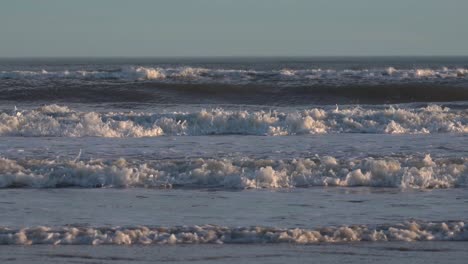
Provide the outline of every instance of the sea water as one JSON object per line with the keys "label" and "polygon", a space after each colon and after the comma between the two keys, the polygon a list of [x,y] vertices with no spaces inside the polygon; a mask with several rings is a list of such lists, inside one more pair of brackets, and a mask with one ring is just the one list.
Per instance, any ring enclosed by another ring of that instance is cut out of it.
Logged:
{"label": "sea water", "polygon": [[142,263],[165,261],[181,263],[202,262],[221,262],[282,263],[286,261],[353,262],[421,263],[429,261],[460,263],[467,257],[468,222],[468,66],[466,58],[291,58],[219,59],[40,59],[2,60],[0,64],[0,257],[1,263],[60,263],[64,261]]}

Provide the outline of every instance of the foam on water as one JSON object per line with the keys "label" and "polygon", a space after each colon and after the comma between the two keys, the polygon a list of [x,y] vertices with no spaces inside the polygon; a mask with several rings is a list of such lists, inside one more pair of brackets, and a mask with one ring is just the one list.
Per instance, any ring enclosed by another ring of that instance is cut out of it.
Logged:
{"label": "foam on water", "polygon": [[34,245],[41,244],[64,245],[97,245],[106,244],[110,245],[185,244],[227,244],[240,243],[244,244],[275,243],[311,244],[320,243],[342,243],[366,241],[371,242],[402,241],[408,242],[419,241],[468,241],[468,229],[463,221],[435,222],[408,221],[400,224],[371,226],[367,225],[337,226],[331,226],[312,229],[289,229],[257,226],[233,228],[213,225],[165,227],[149,227],[145,226],[125,227],[92,227],[74,226],[52,227],[42,226],[17,229],[11,229],[7,227],[0,227],[0,245]]}
{"label": "foam on water", "polygon": [[329,156],[283,160],[240,158],[222,159],[187,159],[183,160],[129,161],[122,159],[113,161],[97,160],[80,161],[42,160],[13,160],[4,158],[0,158],[0,188],[39,188],[82,187],[86,188],[105,187],[115,187],[176,188],[180,187],[197,188],[214,188],[236,189],[259,188],[286,188],[320,186],[365,186],[427,189],[428,188],[443,188],[466,187],[468,183],[468,158],[437,159],[433,160],[429,154],[424,157],[391,157],[352,159],[339,159]]}
{"label": "foam on water", "polygon": [[468,109],[454,110],[434,105],[423,108],[398,108],[393,106],[383,109],[376,108],[348,107],[332,109],[328,108],[316,108],[300,110],[294,112],[266,111],[233,111],[220,109],[204,110],[196,112],[154,113],[140,112],[81,112],[72,110],[65,106],[49,105],[32,110],[17,111],[0,111],[0,136],[26,136],[83,137],[87,136],[104,137],[150,137],[166,135],[179,136],[206,135],[223,135],[230,134],[279,136],[303,134],[346,133],[374,133],[397,134],[432,133],[468,133]]}

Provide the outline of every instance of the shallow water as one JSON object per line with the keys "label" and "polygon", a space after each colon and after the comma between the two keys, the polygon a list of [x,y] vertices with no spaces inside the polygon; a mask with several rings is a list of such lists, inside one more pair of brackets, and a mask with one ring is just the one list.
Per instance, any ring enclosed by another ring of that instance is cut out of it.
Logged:
{"label": "shallow water", "polygon": [[269,226],[283,228],[312,228],[341,225],[366,224],[398,224],[411,219],[435,222],[450,220],[467,220],[466,211],[468,204],[468,195],[465,190],[460,188],[447,190],[401,190],[393,188],[377,188],[357,187],[355,188],[298,188],[294,189],[230,191],[206,189],[196,190],[185,189],[179,190],[160,190],[136,188],[120,189],[46,189],[42,190],[32,189],[5,189],[0,192],[2,202],[0,205],[3,212],[0,222],[1,226],[19,227],[39,226],[45,223],[49,226],[63,226],[71,224],[99,227],[104,226],[169,226],[213,224],[223,226]]}
{"label": "shallow water", "polygon": [[442,245],[436,242],[412,243],[390,242],[385,244],[378,244],[372,243],[360,244],[306,245],[308,246],[282,244],[268,245],[231,245],[227,247],[223,245],[192,245],[170,246],[133,246],[129,247],[115,246],[104,246],[100,247],[88,246],[59,247],[55,246],[40,246],[30,247],[4,246],[0,247],[0,260],[4,263],[62,263],[66,262],[81,263],[152,263],[156,262],[181,263],[280,263],[288,262],[299,263],[310,261],[316,261],[322,263],[376,263],[429,263],[462,263],[467,256],[466,243],[454,242],[446,242]]}

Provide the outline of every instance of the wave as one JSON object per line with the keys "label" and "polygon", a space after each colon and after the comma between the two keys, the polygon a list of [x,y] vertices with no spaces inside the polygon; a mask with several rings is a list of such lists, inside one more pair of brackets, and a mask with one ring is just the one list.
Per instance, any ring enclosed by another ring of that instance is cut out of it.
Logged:
{"label": "wave", "polygon": [[112,188],[138,187],[149,188],[213,188],[236,189],[263,188],[267,189],[324,186],[337,186],[346,187],[361,186],[422,189],[468,187],[468,159],[464,157],[450,159],[446,158],[433,160],[429,154],[424,157],[389,157],[354,159],[339,159],[329,156],[282,160],[242,158],[218,159],[208,159],[160,160],[143,162],[121,159],[113,161],[99,160],[77,161],[45,160],[13,160],[0,157],[0,188],[51,188],[72,187],[95,188],[99,187]]}
{"label": "wave", "polygon": [[35,67],[29,70],[18,70],[0,71],[0,100],[28,101],[97,102],[147,102],[164,104],[171,103],[191,104],[196,103],[220,103],[266,105],[347,104],[372,104],[418,102],[437,102],[468,101],[468,68],[452,67],[398,69],[393,67],[360,69],[323,69],[319,68],[289,69],[244,69],[193,67],[186,66],[158,67],[128,66],[110,68],[94,66],[85,66],[81,71],[78,65],[70,65],[72,70],[56,67],[46,70]]}
{"label": "wave", "polygon": [[0,79],[18,79],[41,80],[68,79],[96,80],[105,79],[112,79],[132,81],[143,81],[152,80],[172,82],[231,83],[239,84],[246,83],[277,82],[294,83],[300,81],[304,83],[325,83],[333,84],[371,82],[407,82],[411,80],[420,82],[437,80],[468,79],[468,69],[462,68],[450,68],[444,67],[436,69],[421,68],[405,69],[397,69],[393,67],[383,68],[359,69],[361,70],[347,69],[340,70],[334,69],[295,69],[263,70],[216,69],[183,66],[179,67],[155,67],[127,66],[113,70],[77,70],[47,71],[43,69],[38,71],[25,70],[5,71],[0,71]]}
{"label": "wave", "polygon": [[93,227],[75,226],[51,227],[43,226],[14,229],[6,227],[0,227],[0,245],[36,245],[40,244],[59,245],[136,245],[163,244],[253,244],[276,243],[311,244],[322,243],[344,243],[402,241],[406,242],[425,241],[468,241],[468,229],[463,221],[432,222],[414,221],[408,221],[403,223],[383,225],[375,225],[327,226],[314,229],[288,228],[279,228],[258,226],[234,228],[214,225],[161,227],[134,226],[130,227]]}
{"label": "wave", "polygon": [[263,111],[230,111],[221,109],[203,110],[196,112],[155,113],[135,112],[116,113],[112,112],[81,112],[72,110],[66,106],[52,105],[47,105],[36,109],[20,111],[16,110],[0,112],[0,136],[23,136],[84,137],[88,136],[101,137],[153,137],[166,135],[177,136],[218,135],[236,134],[243,135],[258,135],[279,136],[309,134],[344,133],[373,133],[396,134],[431,133],[468,133],[468,109],[454,110],[436,105],[432,105],[422,108],[398,108],[391,106],[387,108],[377,109],[357,107],[316,108],[300,110],[295,112]]}

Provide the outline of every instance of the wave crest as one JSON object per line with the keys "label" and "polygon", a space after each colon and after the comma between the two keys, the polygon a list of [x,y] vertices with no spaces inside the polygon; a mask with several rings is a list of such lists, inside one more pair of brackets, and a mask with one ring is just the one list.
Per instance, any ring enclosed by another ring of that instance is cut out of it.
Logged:
{"label": "wave crest", "polygon": [[195,112],[156,113],[130,112],[122,113],[106,112],[102,113],[94,112],[82,112],[74,111],[64,106],[48,105],[33,110],[0,112],[0,136],[37,136],[82,137],[88,136],[105,137],[150,137],[166,135],[182,136],[238,134],[243,135],[262,135],[279,136],[305,134],[345,133],[373,133],[396,134],[433,133],[468,133],[468,110],[453,110],[435,105],[417,109],[391,107],[384,109],[367,109],[359,107],[353,107],[330,109],[313,108],[294,112],[264,111],[230,111],[221,109],[203,110]]}
{"label": "wave crest", "polygon": [[320,186],[341,186],[345,187],[360,186],[427,189],[432,188],[450,188],[468,186],[468,158],[450,159],[432,159],[429,154],[423,158],[414,157],[398,158],[392,157],[353,159],[337,159],[330,156],[284,160],[242,158],[224,159],[201,159],[148,161],[144,163],[121,159],[114,161],[95,160],[83,161],[39,160],[15,160],[0,158],[0,188],[18,187],[35,188],[78,187],[90,188],[99,187],[118,187],[175,188],[219,188],[234,189],[265,188],[269,189]]}
{"label": "wave crest", "polygon": [[22,245],[50,244],[55,245],[136,245],[159,244],[253,244],[276,243],[310,244],[321,243],[342,243],[366,241],[373,242],[402,241],[406,242],[423,241],[468,241],[468,231],[464,221],[433,222],[409,221],[391,225],[376,225],[326,226],[321,228],[311,229],[292,228],[294,229],[266,227],[258,226],[233,228],[213,225],[162,227],[149,227],[145,226],[129,227],[92,227],[74,226],[52,227],[42,226],[19,229],[13,229],[5,227],[0,227],[0,244],[5,245],[13,244]]}

